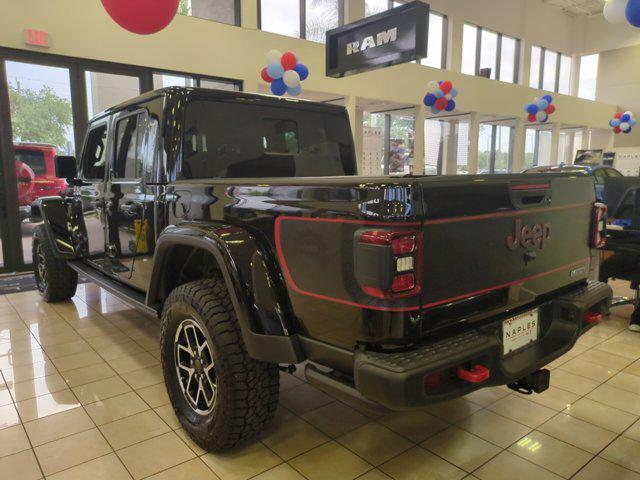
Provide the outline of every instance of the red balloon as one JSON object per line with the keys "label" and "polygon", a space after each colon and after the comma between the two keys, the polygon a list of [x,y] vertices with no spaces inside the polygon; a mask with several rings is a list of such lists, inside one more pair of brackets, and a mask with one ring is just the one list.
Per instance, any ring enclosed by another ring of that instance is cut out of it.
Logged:
{"label": "red balloon", "polygon": [[440,85],[439,89],[440,88],[444,94],[448,94],[452,90],[453,86],[451,81],[443,81]]}
{"label": "red balloon", "polygon": [[617,134],[621,133],[622,130],[621,129],[619,126],[615,126],[617,127],[614,127],[614,133]]}
{"label": "red balloon", "polygon": [[172,21],[176,14],[180,0],[100,0],[107,12],[115,22],[125,29],[133,33],[145,35],[155,33],[163,29]]}
{"label": "red balloon", "polygon": [[549,105],[545,111],[549,115],[555,112],[556,108],[554,104],[549,104]]}
{"label": "red balloon", "polygon": [[267,74],[267,70],[266,67],[264,67],[261,72],[261,76],[264,81],[268,83],[270,83],[274,80]]}
{"label": "red balloon", "polygon": [[623,113],[624,112],[617,112],[614,117],[617,119],[620,119],[622,117]]}
{"label": "red balloon", "polygon": [[446,109],[448,102],[449,101],[445,98],[443,97],[436,99],[435,105],[436,109],[441,110],[442,110]]}
{"label": "red balloon", "polygon": [[284,69],[287,70],[291,70],[296,66],[297,62],[296,55],[291,52],[286,52],[282,55],[281,59],[281,63]]}
{"label": "red balloon", "polygon": [[536,115],[532,114],[529,114],[528,117],[529,122],[536,122],[537,120],[537,119]]}

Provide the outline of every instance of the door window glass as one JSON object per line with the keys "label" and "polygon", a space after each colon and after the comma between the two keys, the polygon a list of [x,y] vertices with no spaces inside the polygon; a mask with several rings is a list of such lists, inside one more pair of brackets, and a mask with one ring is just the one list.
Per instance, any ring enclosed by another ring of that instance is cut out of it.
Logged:
{"label": "door window glass", "polygon": [[150,119],[146,113],[142,113],[135,115],[131,115],[118,121],[116,125],[116,153],[114,165],[114,179],[136,179],[145,178],[149,181],[153,159],[153,147],[155,143],[155,137],[157,122]]}
{"label": "door window glass", "polygon": [[102,124],[90,130],[88,134],[81,165],[83,178],[87,180],[97,180],[102,181],[104,178],[104,170],[107,156],[106,152],[107,130],[107,124]]}

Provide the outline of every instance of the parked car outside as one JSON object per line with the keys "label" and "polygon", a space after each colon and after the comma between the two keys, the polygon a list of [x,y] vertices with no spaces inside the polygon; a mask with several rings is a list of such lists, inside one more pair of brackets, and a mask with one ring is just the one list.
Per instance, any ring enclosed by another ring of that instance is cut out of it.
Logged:
{"label": "parked car outside", "polygon": [[14,146],[16,175],[18,183],[18,191],[20,219],[24,220],[30,217],[31,203],[41,197],[57,195],[67,187],[65,179],[56,178],[54,160],[57,154],[57,149],[54,145],[35,143],[16,143]]}

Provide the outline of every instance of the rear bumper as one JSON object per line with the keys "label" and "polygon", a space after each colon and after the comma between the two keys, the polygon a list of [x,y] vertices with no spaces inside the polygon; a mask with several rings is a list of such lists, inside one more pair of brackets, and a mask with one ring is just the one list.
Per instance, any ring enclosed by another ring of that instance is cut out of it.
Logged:
{"label": "rear bumper", "polygon": [[[417,349],[399,353],[388,353],[360,351],[355,353],[354,378],[356,388],[366,399],[392,409],[399,410],[416,407],[457,397],[483,387],[512,383],[545,366],[571,349],[579,337],[593,326],[583,320],[586,311],[608,312],[613,291],[607,284],[589,281],[589,283],[557,296],[538,306],[540,327],[539,340],[530,346],[508,355],[503,355],[502,334],[502,321],[515,313],[496,318],[493,322],[463,333],[438,339]],[[490,371],[489,378],[478,383],[472,383],[457,376],[458,367],[469,369],[475,365],[482,365]],[[425,383],[426,376],[439,373],[439,380],[435,386],[431,381],[428,387]]]}

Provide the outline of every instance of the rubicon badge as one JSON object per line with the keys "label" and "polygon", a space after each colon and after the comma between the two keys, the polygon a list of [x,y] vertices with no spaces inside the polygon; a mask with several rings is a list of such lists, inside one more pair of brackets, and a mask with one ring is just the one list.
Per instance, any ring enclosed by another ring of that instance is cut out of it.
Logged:
{"label": "rubicon badge", "polygon": [[515,219],[514,233],[506,237],[506,246],[511,250],[515,250],[520,247],[525,248],[535,246],[542,250],[551,238],[552,234],[552,227],[550,223],[540,223],[531,225],[523,224],[522,219]]}

